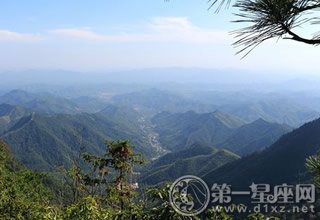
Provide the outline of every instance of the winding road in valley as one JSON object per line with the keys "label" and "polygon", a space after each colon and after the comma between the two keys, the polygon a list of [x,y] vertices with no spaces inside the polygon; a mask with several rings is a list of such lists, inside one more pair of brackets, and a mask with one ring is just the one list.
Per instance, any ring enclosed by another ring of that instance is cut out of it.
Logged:
{"label": "winding road in valley", "polygon": [[161,144],[159,138],[159,134],[156,132],[155,132],[151,123],[151,122],[144,117],[142,117],[137,121],[139,121],[140,127],[142,130],[146,135],[151,146],[152,147],[156,149],[156,151],[157,155],[154,157],[150,159],[153,160],[154,160],[165,154],[169,152],[169,151],[164,148]]}

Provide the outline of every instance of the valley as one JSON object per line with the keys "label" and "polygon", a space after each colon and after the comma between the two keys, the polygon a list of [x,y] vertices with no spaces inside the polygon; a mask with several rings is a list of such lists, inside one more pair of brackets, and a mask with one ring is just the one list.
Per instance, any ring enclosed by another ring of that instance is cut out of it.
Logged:
{"label": "valley", "polygon": [[162,0],[158,1],[142,0],[92,0],[88,1],[70,0],[6,0],[0,2],[0,220],[320,220],[320,80],[319,65],[320,49],[320,0]]}
{"label": "valley", "polygon": [[[315,110],[290,102],[264,100],[264,104],[237,104],[234,100],[229,105],[226,99],[223,103],[209,104],[192,100],[170,91],[152,88],[126,93],[115,93],[107,99],[101,99],[99,90],[96,96],[68,97],[60,97],[47,93],[28,92],[21,90],[13,90],[0,96],[0,139],[6,143],[12,153],[26,168],[49,173],[53,181],[61,176],[56,169],[72,169],[75,162],[84,170],[89,170],[88,166],[79,156],[86,153],[103,157],[106,147],[106,141],[127,140],[134,146],[133,151],[143,155],[148,163],[135,167],[134,175],[139,174],[133,178],[135,186],[160,188],[182,176],[193,175],[200,177],[209,183],[229,183],[242,190],[252,182],[267,182],[271,184],[307,182],[312,178],[305,168],[305,161],[307,157],[317,154],[320,144],[318,138],[319,128],[319,120],[313,120],[320,114]],[[305,124],[298,129],[298,124]]]}
{"label": "valley", "polygon": [[[104,140],[129,139],[135,147],[135,151],[143,154],[150,164],[148,173],[157,173],[160,169],[163,174],[172,172],[169,167],[176,167],[179,161],[192,164],[194,160],[199,164],[194,166],[200,166],[200,161],[210,164],[209,161],[221,154],[227,154],[221,158],[230,156],[235,159],[262,151],[274,143],[283,135],[291,131],[295,128],[280,122],[286,120],[291,114],[287,114],[285,118],[278,114],[278,119],[274,120],[262,114],[260,119],[252,121],[255,117],[253,113],[252,118],[236,116],[216,108],[225,109],[226,103],[211,105],[193,101],[171,92],[153,88],[149,90],[143,90],[122,94],[115,93],[111,99],[105,100],[95,97],[68,98],[58,97],[48,93],[31,93],[21,90],[14,90],[4,94],[0,98],[0,124],[1,138],[8,143],[14,153],[27,167],[39,170],[54,170],[56,166],[64,165],[69,166],[72,158],[77,154],[77,135],[83,139],[84,151],[101,155],[104,150]],[[223,159],[215,165],[203,165],[195,169],[186,165],[183,173],[203,175],[207,172],[215,170],[230,159]],[[218,150],[219,154],[210,156],[204,154],[200,157],[191,153],[188,157],[177,159],[177,155],[186,151],[193,152],[195,145],[200,149],[205,148]],[[92,107],[89,113],[71,100],[84,101],[89,102]],[[317,116],[315,112],[300,107],[296,107],[296,113],[310,111],[309,118],[303,118],[306,122]],[[155,165],[168,155],[176,159],[165,164]],[[271,111],[273,104],[258,107],[264,111]],[[166,178],[166,181],[174,181],[174,175],[170,178]],[[273,111],[279,110],[279,101]],[[147,179],[148,174],[144,174],[141,179]],[[294,112],[295,108],[290,107],[290,111]],[[39,102],[37,105],[29,104]],[[60,109],[53,112],[52,109]]]}

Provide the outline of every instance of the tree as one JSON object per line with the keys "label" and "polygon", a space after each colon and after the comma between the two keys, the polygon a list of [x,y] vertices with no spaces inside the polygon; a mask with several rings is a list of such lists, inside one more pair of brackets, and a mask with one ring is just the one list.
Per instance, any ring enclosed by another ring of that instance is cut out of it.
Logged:
{"label": "tree", "polygon": [[[130,178],[133,172],[133,168],[135,164],[143,164],[145,161],[141,155],[133,152],[133,148],[130,144],[130,141],[127,140],[123,141],[115,141],[107,142],[107,153],[102,157],[94,155],[86,154],[82,155],[86,162],[90,163],[99,174],[100,178],[89,176],[85,176],[84,180],[86,183],[86,185],[95,185],[104,184],[107,186],[106,197],[105,202],[111,207],[115,210],[118,210],[119,216],[122,219],[127,212],[132,212],[135,207],[132,207],[132,200],[135,196],[133,184],[130,182]],[[108,174],[114,177],[110,182],[110,178],[106,178]]]}
{"label": "tree", "polygon": [[[235,15],[239,18],[233,22],[249,24],[245,27],[233,32],[233,33],[237,39],[234,43],[234,47],[242,47],[238,52],[239,53],[245,52],[244,56],[251,52],[255,47],[267,40],[274,38],[279,38],[292,40],[313,45],[320,45],[320,34],[318,33],[311,37],[302,36],[305,34],[298,33],[297,27],[303,27],[305,31],[311,25],[315,25],[320,24],[320,17],[316,14],[318,9],[320,8],[320,0],[235,0],[232,7],[236,8],[239,12]],[[209,0],[211,3],[211,8],[215,7],[217,13],[224,5],[229,6],[232,1],[230,0]]]}
{"label": "tree", "polygon": [[54,208],[50,206],[51,192],[47,189],[43,183],[43,181],[46,175],[45,174],[32,171],[26,169],[20,164],[15,159],[11,154],[7,145],[0,141],[0,219],[44,219],[54,211]]}
{"label": "tree", "polygon": [[319,190],[320,188],[320,154],[316,155],[314,155],[307,158],[306,161],[306,166],[308,170],[312,173],[313,177],[313,181],[315,185]]}

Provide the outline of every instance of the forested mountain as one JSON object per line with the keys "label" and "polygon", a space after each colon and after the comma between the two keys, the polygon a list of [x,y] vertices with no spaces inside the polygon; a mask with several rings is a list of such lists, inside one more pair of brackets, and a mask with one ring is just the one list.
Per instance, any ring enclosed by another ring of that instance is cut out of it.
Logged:
{"label": "forested mountain", "polygon": [[181,151],[167,154],[152,162],[145,167],[142,171],[141,183],[149,185],[155,185],[159,184],[163,182],[171,182],[181,176],[186,175],[193,175],[202,176],[210,171],[214,170],[223,165],[235,160],[240,157],[236,155],[227,150],[214,148],[205,144],[196,143],[185,149]]}
{"label": "forested mountain", "polygon": [[[202,134],[206,135],[212,132],[214,136],[214,131],[205,131],[202,127],[197,131],[188,136],[192,137],[196,136],[200,140],[205,140],[208,142],[195,142],[189,145],[188,144],[181,150],[169,153],[150,163],[144,171],[143,169],[142,181],[148,184],[155,184],[158,182],[168,181],[167,182],[173,181],[180,176],[187,175],[193,175],[202,176],[217,169],[217,168],[230,162],[240,158],[240,157],[233,153],[237,153],[240,155],[246,155],[269,146],[277,140],[282,135],[292,130],[289,126],[266,122],[265,120],[260,119],[254,122],[237,127],[229,131],[228,138],[215,147],[206,138],[201,136]],[[196,114],[192,112],[188,112],[190,113],[183,116],[189,116],[188,121],[185,117],[182,121],[194,123],[190,116]],[[221,116],[224,114],[220,112],[216,112],[212,115]],[[160,116],[171,115],[163,112],[162,114],[157,116],[160,121]],[[179,133],[179,131],[171,131],[171,134]],[[189,123],[186,127],[192,129]],[[168,121],[174,122],[172,117]],[[206,128],[214,127],[206,125]],[[176,141],[171,140],[173,144]],[[181,125],[181,120],[179,125]]]}
{"label": "forested mountain", "polygon": [[192,111],[189,111],[185,113],[180,113],[172,114],[165,112],[159,114],[152,118],[152,122],[155,126],[155,130],[160,134],[160,141],[164,147],[168,149],[173,151],[177,151],[182,149],[191,144],[196,142],[212,144],[216,144],[223,141],[232,133],[234,129],[239,127],[245,124],[244,121],[236,117],[218,111],[211,113],[199,114]]}
{"label": "forested mountain", "polygon": [[67,99],[55,96],[48,93],[38,94],[29,93],[25,91],[21,90],[13,90],[1,96],[0,97],[0,104],[4,103],[12,105],[16,105],[31,109],[37,112],[43,113],[47,113],[52,114],[57,113],[76,114],[82,112],[78,105]]}
{"label": "forested mountain", "polygon": [[183,93],[185,97],[209,105],[215,105],[220,110],[237,116],[249,122],[252,122],[260,118],[270,122],[276,122],[282,124],[287,124],[293,127],[298,127],[305,123],[320,117],[319,105],[320,95],[317,91],[302,91],[296,92],[288,90],[289,91],[284,91],[270,90],[272,91],[246,90],[226,91],[215,89],[217,90],[203,90],[189,92],[187,91]]}
{"label": "forested mountain", "polygon": [[[9,144],[13,153],[29,168],[44,170],[50,170],[60,164],[69,165],[71,159],[78,156],[79,146],[83,147],[82,152],[88,152],[96,154],[102,154],[105,150],[105,146],[104,139],[108,140],[127,139],[131,140],[133,145],[137,146],[136,151],[143,153],[147,158],[156,155],[156,150],[150,146],[146,131],[142,129],[141,124],[134,119],[140,117],[134,110],[109,106],[107,109],[95,114],[84,113],[75,115],[66,115],[62,114],[54,115],[46,115],[38,113],[34,113],[28,116],[22,118],[0,137]],[[129,111],[127,115],[124,111]]]}
{"label": "forested mountain", "polygon": [[220,111],[216,111],[212,113],[198,114],[189,110],[189,112],[172,114],[165,112],[158,114],[151,119],[155,126],[155,130],[160,134],[160,141],[163,146],[173,151],[178,151],[193,144],[198,142],[213,145],[219,148],[224,148],[241,155],[245,155],[254,151],[259,150],[270,145],[282,135],[290,131],[290,126],[267,122],[261,119],[249,124],[245,122],[237,117]]}
{"label": "forested mountain", "polygon": [[12,153],[7,145],[1,140],[0,141],[0,161],[1,161],[0,165],[2,165],[5,170],[10,172],[17,171],[23,169],[23,165],[18,161]]}
{"label": "forested mountain", "polygon": [[28,109],[18,106],[14,106],[7,104],[0,104],[0,135],[6,130],[10,128],[12,126],[19,120],[23,117],[31,114],[32,112],[32,110]]}
{"label": "forested mountain", "polygon": [[293,127],[298,127],[305,123],[313,120],[320,117],[320,113],[286,99],[267,99],[253,102],[248,101],[239,103],[230,103],[219,107],[221,110],[237,116],[249,122],[251,122],[261,118],[267,121],[280,123],[281,124],[287,124]]}
{"label": "forested mountain", "polygon": [[292,130],[292,128],[287,125],[283,124],[271,123],[266,121],[262,119],[259,119],[251,123],[246,124],[235,130],[228,139],[223,142],[218,144],[219,147],[228,149],[233,152],[242,156],[249,154],[253,152],[258,151],[267,147],[274,143],[278,138]]}
{"label": "forested mountain", "polygon": [[75,103],[82,111],[90,113],[95,113],[101,110],[106,107],[107,103],[107,102],[96,97],[82,96],[79,97],[71,98],[71,102]]}
{"label": "forested mountain", "polygon": [[295,130],[283,136],[276,142],[265,150],[253,154],[228,164],[205,175],[204,179],[211,183],[227,183],[241,188],[248,187],[252,182],[259,183],[277,184],[288,183],[297,183],[309,180],[308,177],[305,166],[306,158],[311,155],[318,154],[320,147],[320,119],[310,122]]}

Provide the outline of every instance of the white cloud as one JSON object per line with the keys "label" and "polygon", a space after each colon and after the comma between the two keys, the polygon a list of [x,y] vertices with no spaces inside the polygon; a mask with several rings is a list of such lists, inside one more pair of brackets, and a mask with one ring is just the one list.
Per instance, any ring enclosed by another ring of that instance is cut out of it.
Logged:
{"label": "white cloud", "polygon": [[[187,18],[179,17],[159,17],[153,19],[148,23],[137,28],[129,28],[122,32],[114,32],[110,34],[95,31],[90,28],[77,28],[55,29],[38,33],[19,33],[6,30],[0,30],[0,68],[53,68],[83,70],[82,69],[90,70],[116,68],[135,68],[177,66],[189,67],[194,66],[212,68],[250,69],[258,72],[262,71],[279,72],[292,71],[304,73],[309,72],[317,73],[319,49],[314,47],[287,40],[269,41],[259,46],[248,56],[240,61],[241,56],[233,56],[237,49],[233,49],[231,45],[234,40],[227,31],[204,28],[190,22]],[[18,42],[20,46],[14,47],[6,42]],[[97,42],[87,46],[85,42]],[[29,44],[29,42],[38,42],[42,44]],[[139,44],[144,42],[149,42],[149,44]],[[70,41],[74,43],[70,47]],[[133,43],[129,45],[121,43]]]}
{"label": "white cloud", "polygon": [[17,42],[34,42],[41,41],[43,38],[40,36],[36,34],[26,33],[22,33],[14,32],[6,30],[0,30],[0,42],[6,42],[10,41]]}
{"label": "white cloud", "polygon": [[104,34],[96,32],[89,28],[75,28],[53,29],[40,34],[30,33],[20,33],[7,30],[0,30],[0,42],[14,41],[15,42],[36,42],[45,39],[50,39],[54,41],[60,40],[62,39],[55,39],[59,36],[65,39],[75,39],[87,41],[115,43],[128,43],[151,42],[173,42],[196,43],[225,44],[230,44],[232,40],[227,31],[216,30],[199,27],[191,23],[187,18],[179,17],[159,17],[154,19],[150,22],[142,27],[143,31],[137,32],[130,30],[125,32],[110,34]]}
{"label": "white cloud", "polygon": [[231,38],[226,31],[213,30],[209,29],[203,28],[196,26],[189,22],[187,18],[173,17],[167,17],[161,18],[154,18],[150,24],[144,26],[145,31],[141,32],[129,32],[113,34],[100,34],[95,32],[88,28],[75,28],[59,29],[51,30],[48,32],[63,36],[78,39],[95,41],[104,42],[118,43],[133,42],[133,43],[140,42],[169,42],[202,43],[214,43],[212,44],[231,43]]}
{"label": "white cloud", "polygon": [[87,28],[83,29],[71,28],[67,28],[65,29],[60,29],[50,30],[49,33],[53,33],[59,35],[67,36],[75,38],[91,40],[105,40],[105,37],[107,36],[101,35],[100,35],[91,31],[91,30]]}
{"label": "white cloud", "polygon": [[165,17],[167,18],[157,18],[153,19],[153,24],[149,25],[150,29],[154,31],[155,34],[163,37],[163,39],[179,41],[187,42],[204,43],[219,43],[230,42],[232,38],[230,36],[227,31],[215,30],[203,28],[196,26],[189,22],[187,18]]}

